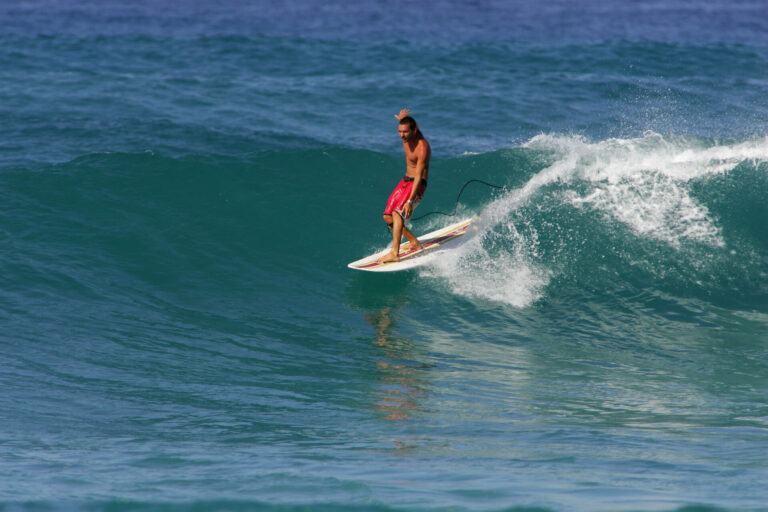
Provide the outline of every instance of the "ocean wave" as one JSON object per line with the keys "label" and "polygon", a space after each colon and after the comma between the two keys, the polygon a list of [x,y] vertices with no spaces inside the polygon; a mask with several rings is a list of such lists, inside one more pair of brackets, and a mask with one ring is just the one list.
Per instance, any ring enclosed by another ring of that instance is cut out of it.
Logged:
{"label": "ocean wave", "polygon": [[[549,285],[599,288],[601,281],[613,281],[614,275],[623,275],[625,284],[646,281],[651,288],[669,292],[703,295],[764,294],[766,243],[763,233],[729,221],[735,215],[751,224],[766,216],[765,206],[749,202],[729,191],[749,186],[759,196],[768,192],[768,138],[731,142],[664,136],[650,131],[641,137],[591,142],[580,136],[543,135],[533,138],[519,149],[548,154],[551,160],[519,186],[509,188],[504,195],[477,209],[480,231],[473,241],[450,253],[426,273],[447,282],[451,290],[460,295],[499,301],[517,306],[529,305],[548,294],[558,294]],[[504,169],[501,161],[497,173]]]}
{"label": "ocean wave", "polygon": [[[701,297],[764,299],[768,236],[761,220],[768,215],[763,199],[768,191],[768,138],[729,141],[663,136],[649,131],[643,137],[592,142],[580,136],[540,135],[518,147],[489,153],[434,160],[429,190],[418,214],[452,209],[456,191],[469,179],[478,178],[507,187],[502,194],[480,186],[468,188],[457,207],[460,215],[478,215],[476,236],[422,272],[457,295],[525,307],[541,299],[556,297],[563,289],[595,290],[638,285],[661,292]],[[402,172],[400,158],[372,151],[326,146],[313,149],[283,149],[236,157],[207,154],[174,156],[152,153],[94,153],[32,172],[23,170],[3,172],[6,237],[28,266],[36,267],[38,277],[51,270],[51,261],[71,260],[72,266],[56,264],[56,271],[80,283],[91,268],[92,287],[106,286],[97,269],[119,272],[152,285],[240,289],[243,282],[261,283],[269,271],[310,281],[345,276],[347,262],[386,244],[390,238],[380,218],[384,200]],[[412,227],[418,233],[443,224],[444,217],[430,216]]]}

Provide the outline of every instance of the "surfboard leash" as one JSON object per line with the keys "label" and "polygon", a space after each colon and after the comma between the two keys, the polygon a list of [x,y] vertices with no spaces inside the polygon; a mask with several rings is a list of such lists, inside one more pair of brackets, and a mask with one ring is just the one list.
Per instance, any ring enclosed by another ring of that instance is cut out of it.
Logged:
{"label": "surfboard leash", "polygon": [[503,189],[504,187],[485,182],[485,181],[477,179],[473,179],[466,182],[462,187],[458,195],[456,200],[454,209],[452,213],[447,213],[439,211],[435,211],[427,213],[418,217],[411,219],[412,221],[416,221],[424,218],[431,215],[435,214],[439,214],[445,216],[454,216],[458,208],[460,198],[466,187],[473,182],[477,182],[496,189]]}

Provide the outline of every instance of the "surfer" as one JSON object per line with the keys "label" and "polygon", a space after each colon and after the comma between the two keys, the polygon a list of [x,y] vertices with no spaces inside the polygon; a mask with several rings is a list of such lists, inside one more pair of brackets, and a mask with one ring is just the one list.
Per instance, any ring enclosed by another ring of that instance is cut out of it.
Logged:
{"label": "surfer", "polygon": [[399,261],[400,244],[403,235],[409,242],[404,248],[419,250],[423,248],[416,237],[405,225],[422,198],[426,189],[431,151],[430,145],[421,133],[415,120],[410,115],[410,110],[404,109],[394,116],[399,120],[398,131],[403,144],[406,160],[406,175],[395,188],[388,200],[383,216],[384,220],[393,233],[392,251],[378,260],[380,262],[394,262]]}

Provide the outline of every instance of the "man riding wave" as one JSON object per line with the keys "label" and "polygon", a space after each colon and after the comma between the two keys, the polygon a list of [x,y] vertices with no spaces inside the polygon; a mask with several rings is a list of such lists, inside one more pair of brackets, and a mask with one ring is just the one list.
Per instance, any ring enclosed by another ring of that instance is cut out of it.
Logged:
{"label": "man riding wave", "polygon": [[404,109],[395,117],[399,120],[398,131],[403,143],[406,160],[406,173],[389,197],[383,216],[384,221],[392,229],[393,235],[392,251],[378,260],[380,262],[399,262],[400,243],[403,236],[410,242],[403,248],[419,250],[422,246],[416,237],[405,225],[422,198],[426,189],[431,153],[430,145],[419,129],[415,120],[410,115],[410,110]]}

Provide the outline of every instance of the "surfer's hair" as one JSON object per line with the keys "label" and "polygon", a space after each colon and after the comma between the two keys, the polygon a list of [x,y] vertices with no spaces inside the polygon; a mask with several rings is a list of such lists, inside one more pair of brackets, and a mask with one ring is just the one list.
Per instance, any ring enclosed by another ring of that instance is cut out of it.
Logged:
{"label": "surfer's hair", "polygon": [[400,125],[405,124],[407,124],[411,130],[413,130],[417,129],[417,124],[415,120],[415,119],[410,116],[405,116],[407,117],[402,118],[399,123]]}

